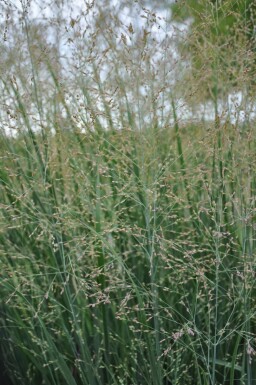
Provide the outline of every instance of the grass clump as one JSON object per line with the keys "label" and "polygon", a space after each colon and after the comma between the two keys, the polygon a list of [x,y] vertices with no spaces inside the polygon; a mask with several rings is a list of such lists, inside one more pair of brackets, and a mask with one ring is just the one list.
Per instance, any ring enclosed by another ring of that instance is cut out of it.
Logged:
{"label": "grass clump", "polygon": [[[109,43],[109,29],[104,36],[110,47],[100,59],[108,55],[111,78],[103,80],[98,56],[92,57],[93,52],[88,50],[94,78],[87,80],[73,76],[75,95],[70,79],[66,78],[50,55],[46,55],[39,67],[31,50],[28,55],[34,75],[30,92],[25,94],[23,79],[2,79],[3,94],[9,106],[1,121],[15,122],[16,135],[1,131],[0,142],[1,153],[0,182],[0,269],[1,355],[12,384],[80,385],[146,385],[211,384],[250,385],[255,383],[255,223],[255,132],[253,119],[242,125],[216,115],[215,121],[180,122],[178,101],[166,86],[160,90],[151,61],[146,59],[151,47],[145,35],[136,35],[137,40],[128,49],[125,36],[119,41],[127,47],[123,52]],[[134,61],[138,52],[146,57],[140,61],[139,74],[134,71],[133,63],[126,62],[128,53]],[[122,59],[127,65],[127,74],[122,74],[118,65]],[[155,17],[144,9],[148,23],[156,23]],[[48,94],[40,79],[47,74]],[[150,95],[145,102],[140,81]],[[134,89],[129,88],[129,78],[134,81]],[[29,28],[26,24],[28,44]]]}

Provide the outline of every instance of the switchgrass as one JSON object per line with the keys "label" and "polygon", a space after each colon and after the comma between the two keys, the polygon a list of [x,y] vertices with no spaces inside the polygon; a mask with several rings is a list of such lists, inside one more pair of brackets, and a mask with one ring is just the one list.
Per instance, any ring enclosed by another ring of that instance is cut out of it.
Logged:
{"label": "switchgrass", "polygon": [[[78,98],[74,97],[70,106],[67,102],[65,86],[49,58],[44,62],[50,86],[46,99],[35,61],[30,53],[34,75],[31,93],[25,99],[21,83],[2,79],[3,93],[11,100],[17,134],[13,136],[2,131],[0,140],[1,154],[0,182],[1,186],[0,236],[1,354],[8,375],[14,384],[81,385],[148,385],[209,384],[252,385],[256,382],[255,343],[255,191],[256,187],[254,154],[256,149],[255,121],[242,126],[216,117],[215,122],[181,123],[175,97],[166,91],[164,98],[170,109],[165,116],[157,113],[156,101],[153,97],[143,105],[136,89],[132,95],[124,78],[119,74],[118,63],[112,65],[119,91],[110,98],[97,66],[92,66],[97,92],[81,79],[76,83]],[[140,77],[131,70],[130,75],[133,80]],[[133,96],[138,96],[136,105]]]}

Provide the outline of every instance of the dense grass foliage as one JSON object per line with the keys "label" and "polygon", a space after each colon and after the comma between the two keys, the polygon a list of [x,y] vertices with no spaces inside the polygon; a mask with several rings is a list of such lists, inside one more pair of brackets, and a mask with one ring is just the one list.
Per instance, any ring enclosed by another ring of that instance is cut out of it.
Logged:
{"label": "dense grass foliage", "polygon": [[142,384],[255,384],[255,378],[255,226],[255,131],[253,125],[240,128],[227,123],[203,124],[179,127],[177,120],[175,126],[160,130],[135,131],[131,128],[118,131],[96,129],[83,133],[74,130],[34,133],[28,129],[15,137],[1,135],[1,341],[2,356],[14,384],[89,384]]}
{"label": "dense grass foliage", "polygon": [[[0,117],[0,316],[0,366],[13,385],[256,385],[256,300],[255,279],[256,205],[256,134],[253,113],[255,106],[250,63],[255,62],[255,52],[236,41],[237,49],[227,65],[237,81],[231,86],[242,97],[239,103],[223,70],[220,53],[234,45],[210,45],[210,50],[199,51],[206,57],[195,76],[187,76],[191,61],[189,49],[184,55],[174,47],[190,47],[182,39],[193,39],[166,18],[144,7],[144,1],[130,3],[130,10],[137,15],[129,20],[129,2],[86,2],[86,8],[74,15],[71,0],[48,2],[49,8],[42,1],[40,18],[34,18],[30,1],[21,2],[22,10],[3,1],[6,12],[3,51],[0,67],[1,106]],[[203,48],[201,36],[207,29],[201,28],[197,47]],[[216,20],[200,17],[204,26]]]}

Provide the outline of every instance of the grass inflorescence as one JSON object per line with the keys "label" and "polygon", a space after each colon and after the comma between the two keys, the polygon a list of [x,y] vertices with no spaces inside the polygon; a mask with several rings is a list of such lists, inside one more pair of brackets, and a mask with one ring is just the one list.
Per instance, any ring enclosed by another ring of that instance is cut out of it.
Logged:
{"label": "grass inflorescence", "polygon": [[[255,166],[256,134],[253,120],[234,124],[216,114],[215,121],[181,122],[177,105],[178,101],[165,85],[157,90],[154,79],[155,73],[148,59],[147,34],[139,37],[135,47],[144,57],[138,65],[138,74],[133,67],[135,46],[127,47],[123,36],[124,52],[112,47],[106,30],[105,38],[109,45],[109,63],[112,79],[101,80],[98,58],[90,52],[93,80],[73,78],[77,95],[67,90],[70,84],[49,55],[40,62],[44,67],[42,74],[32,51],[28,54],[33,74],[31,89],[28,93],[23,79],[2,79],[3,94],[10,105],[5,118],[15,122],[16,135],[1,131],[0,188],[0,313],[1,356],[6,371],[13,384],[80,385],[174,385],[256,384],[255,297]],[[138,89],[143,83],[148,91],[147,101]],[[162,100],[168,108],[159,114],[157,104]],[[47,75],[48,87],[47,94],[40,76]],[[125,76],[120,69],[123,59],[127,66]],[[134,83],[134,89],[129,88],[129,77]],[[125,62],[130,52],[132,62]],[[71,105],[67,100],[67,94],[72,100]]]}

